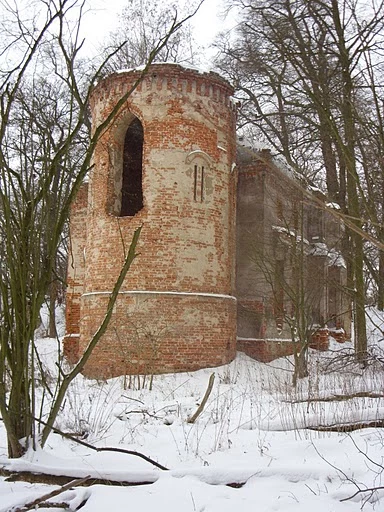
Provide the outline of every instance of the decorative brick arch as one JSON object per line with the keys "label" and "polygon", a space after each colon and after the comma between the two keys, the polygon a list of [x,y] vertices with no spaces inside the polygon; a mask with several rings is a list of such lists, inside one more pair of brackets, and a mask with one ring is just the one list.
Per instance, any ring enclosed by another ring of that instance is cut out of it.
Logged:
{"label": "decorative brick arch", "polygon": [[188,166],[188,173],[191,177],[191,193],[194,202],[201,203],[209,199],[210,193],[209,187],[211,167],[213,166],[213,160],[206,152],[199,150],[194,150],[187,155],[186,159],[186,163]]}

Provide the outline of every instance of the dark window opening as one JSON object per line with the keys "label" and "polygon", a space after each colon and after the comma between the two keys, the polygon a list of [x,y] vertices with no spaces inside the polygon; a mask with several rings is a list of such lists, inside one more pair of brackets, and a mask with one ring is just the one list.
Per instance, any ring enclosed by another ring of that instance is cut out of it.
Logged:
{"label": "dark window opening", "polygon": [[204,200],[204,166],[198,167],[200,166],[195,165],[194,168],[194,200],[198,202],[203,202]]}
{"label": "dark window opening", "polygon": [[197,198],[197,181],[198,171],[198,167],[196,164],[194,167],[194,198],[195,202]]}
{"label": "dark window opening", "polygon": [[299,227],[299,215],[296,203],[293,208],[293,222],[295,231],[298,231]]}
{"label": "dark window opening", "polygon": [[275,319],[278,330],[282,329],[284,321],[284,299],[285,277],[284,269],[285,267],[285,260],[276,260],[275,263],[274,287]]}
{"label": "dark window opening", "polygon": [[324,326],[324,312],[325,276],[324,274],[325,270],[325,261],[324,257],[318,256],[309,256],[307,263],[308,267],[307,288],[307,302],[311,310],[311,317],[312,325],[317,326]]}
{"label": "dark window opening", "polygon": [[340,290],[341,286],[340,281],[340,271],[338,267],[329,267],[328,272],[328,316],[327,321],[328,327],[337,327],[337,317],[340,312],[341,307],[340,303]]}
{"label": "dark window opening", "polygon": [[283,204],[281,200],[279,199],[277,199],[276,210],[277,218],[282,221],[284,220],[284,215]]}
{"label": "dark window opening", "polygon": [[122,186],[121,207],[120,216],[133,216],[143,208],[142,172],[143,143],[144,141],[143,126],[139,119],[135,118],[131,123],[128,128],[125,136],[123,158]]}
{"label": "dark window opening", "polygon": [[203,202],[204,196],[204,166],[202,166],[201,169],[201,183],[200,198],[201,202]]}
{"label": "dark window opening", "polygon": [[324,239],[324,218],[323,211],[319,208],[313,207],[315,206],[310,206],[308,216],[308,235],[309,241],[314,242],[322,242]]}

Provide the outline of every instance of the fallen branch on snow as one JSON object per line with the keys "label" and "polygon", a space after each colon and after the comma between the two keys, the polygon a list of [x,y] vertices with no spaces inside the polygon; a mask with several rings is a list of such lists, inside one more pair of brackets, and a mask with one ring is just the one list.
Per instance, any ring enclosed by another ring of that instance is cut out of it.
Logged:
{"label": "fallen branch on snow", "polygon": [[[55,427],[52,427],[51,430],[65,438],[69,439],[77,443],[90,449],[98,452],[105,451],[116,452],[134,456],[141,458],[147,462],[162,470],[167,471],[168,468],[155,461],[149,457],[145,455],[140,452],[119,448],[111,447],[96,447],[82,440],[78,439],[74,436],[70,434],[62,432],[61,430]],[[35,420],[44,425],[46,425],[44,421],[35,418]]]}
{"label": "fallen branch on snow", "polygon": [[351,424],[338,424],[328,425],[308,426],[303,428],[310,430],[318,431],[331,432],[350,432],[361,429],[368,428],[384,428],[384,419],[377,419],[376,420],[364,422],[359,422]]}
{"label": "fallen branch on snow", "polygon": [[[0,467],[0,476],[6,477],[6,481],[12,482],[19,481],[34,483],[41,483],[51,485],[63,485],[70,484],[73,480],[73,476],[65,475],[57,475],[46,473],[34,472],[33,470],[29,471],[16,471]],[[152,479],[140,480],[141,474],[135,481],[133,477],[129,481],[98,478],[91,476],[87,477],[87,478],[82,485],[86,487],[94,485],[103,485],[124,487],[133,486],[151,485],[157,481],[161,474],[154,474]],[[237,481],[235,476],[232,481],[229,477],[227,482],[221,480],[220,485],[224,485],[233,488],[241,488],[246,482],[249,477],[248,475],[243,481]],[[209,485],[218,485],[218,482],[211,482],[204,480],[203,481]]]}
{"label": "fallen branch on snow", "polygon": [[28,502],[21,506],[13,507],[8,512],[26,512],[40,505],[40,506],[45,505],[43,506],[48,507],[53,506],[57,508],[64,508],[65,505],[68,509],[68,504],[64,503],[56,503],[52,504],[44,503],[48,500],[60,494],[69,489],[74,487],[79,486],[87,482],[90,477],[88,476],[83,478],[72,480],[58,489],[56,489],[40,497]]}
{"label": "fallen branch on snow", "polygon": [[310,398],[295,400],[284,400],[283,403],[305,403],[324,402],[343,401],[350,400],[356,398],[384,398],[384,393],[359,392],[348,395],[332,395],[328,397],[320,398],[321,397],[315,398]]}
{"label": "fallen branch on snow", "polygon": [[[40,483],[50,485],[69,485],[74,479],[73,475],[58,475],[33,471],[17,471],[13,469],[12,470],[0,467],[0,476],[6,477],[6,481],[11,482],[22,481],[32,483]],[[159,477],[155,474],[153,480],[140,481],[139,477],[137,481],[125,481],[97,478],[91,476],[87,476],[86,480],[81,484],[85,486],[98,485],[134,486],[153,484]]]}

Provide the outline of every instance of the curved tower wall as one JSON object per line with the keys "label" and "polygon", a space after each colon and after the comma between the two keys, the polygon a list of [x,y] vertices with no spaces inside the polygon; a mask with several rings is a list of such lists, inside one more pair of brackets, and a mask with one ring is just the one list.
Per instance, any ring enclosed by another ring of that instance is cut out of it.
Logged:
{"label": "curved tower wall", "polygon": [[[227,82],[214,73],[203,73],[168,64],[152,65],[148,74],[129,98],[96,147],[89,187],[85,251],[83,293],[80,300],[80,326],[79,353],[83,351],[104,317],[110,293],[118,276],[135,229],[143,226],[137,250],[140,254],[134,262],[121,289],[109,328],[89,360],[84,373],[90,376],[110,376],[132,373],[151,373],[192,370],[227,363],[234,357],[236,344],[236,302],[234,298],[234,248],[236,175],[233,164],[235,159],[235,116],[230,97],[233,91]],[[124,142],[128,127],[136,117],[143,126],[144,139],[142,155],[142,207],[134,216],[120,216]],[[91,104],[94,128],[101,123],[139,76],[138,70],[111,75],[98,85],[93,94]]]}

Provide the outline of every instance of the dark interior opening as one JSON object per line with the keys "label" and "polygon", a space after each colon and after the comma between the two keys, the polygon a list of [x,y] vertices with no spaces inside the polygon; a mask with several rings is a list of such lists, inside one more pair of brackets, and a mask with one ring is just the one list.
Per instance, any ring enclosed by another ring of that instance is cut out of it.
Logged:
{"label": "dark interior opening", "polygon": [[143,127],[139,119],[135,118],[131,123],[128,128],[125,136],[123,158],[122,191],[120,216],[133,216],[143,208],[142,172],[143,144],[144,140]]}
{"label": "dark interior opening", "polygon": [[276,260],[275,263],[274,288],[275,317],[277,328],[282,329],[284,321],[284,291],[286,283],[285,280],[285,275],[284,271],[285,267],[285,260]]}
{"label": "dark interior opening", "polygon": [[322,210],[314,206],[310,206],[308,214],[308,227],[307,231],[309,240],[311,242],[320,242],[324,241],[324,218]]}

